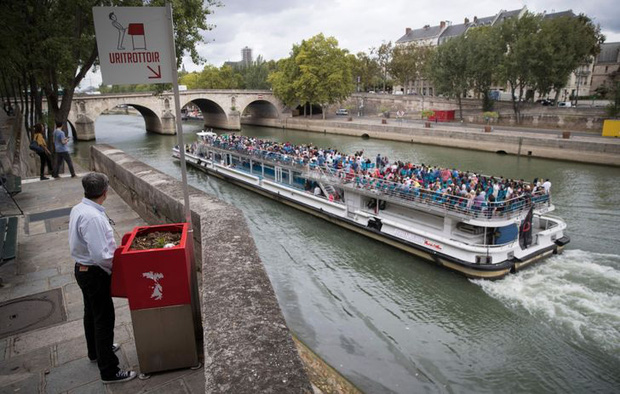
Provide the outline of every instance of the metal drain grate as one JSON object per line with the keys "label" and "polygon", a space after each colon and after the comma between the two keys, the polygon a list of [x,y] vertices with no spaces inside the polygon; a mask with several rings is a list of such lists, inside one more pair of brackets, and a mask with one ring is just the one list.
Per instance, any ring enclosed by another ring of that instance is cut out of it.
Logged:
{"label": "metal drain grate", "polygon": [[5,302],[0,305],[0,339],[17,334],[52,325],[66,321],[66,313],[63,305],[61,288],[52,290],[21,298]]}

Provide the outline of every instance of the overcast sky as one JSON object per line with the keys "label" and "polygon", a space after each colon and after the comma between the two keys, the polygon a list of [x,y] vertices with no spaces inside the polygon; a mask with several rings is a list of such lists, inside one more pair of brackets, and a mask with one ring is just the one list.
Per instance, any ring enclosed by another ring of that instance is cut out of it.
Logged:
{"label": "overcast sky", "polygon": [[[575,14],[584,13],[600,25],[607,42],[620,42],[620,8],[617,0],[554,0],[540,1],[480,0],[476,1],[452,0],[435,1],[431,0],[312,0],[222,0],[223,7],[216,8],[208,20],[215,28],[204,33],[206,44],[199,44],[198,51],[207,63],[219,67],[226,61],[241,61],[241,49],[246,46],[252,49],[254,59],[261,54],[265,60],[275,60],[288,56],[293,44],[298,43],[319,33],[337,38],[341,48],[345,48],[354,53],[378,46],[383,42],[394,41],[404,35],[406,26],[415,29],[428,25],[436,26],[444,19],[458,25],[466,18],[493,16],[501,10],[515,10],[524,7],[533,12],[556,12],[571,9]],[[81,86],[96,85],[100,84],[100,76],[89,73]],[[205,65],[196,65],[187,57],[182,60],[187,71],[200,71]]]}

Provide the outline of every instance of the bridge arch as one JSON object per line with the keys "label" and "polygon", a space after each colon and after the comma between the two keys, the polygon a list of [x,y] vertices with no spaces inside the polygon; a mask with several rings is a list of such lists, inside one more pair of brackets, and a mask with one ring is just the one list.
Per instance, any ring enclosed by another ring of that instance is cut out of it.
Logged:
{"label": "bridge arch", "polygon": [[262,99],[258,99],[247,103],[245,107],[240,110],[242,118],[270,118],[272,119],[280,117],[280,113],[278,109],[272,102]]}
{"label": "bridge arch", "polygon": [[223,107],[217,102],[206,98],[194,98],[194,99],[187,101],[182,107],[192,104],[198,107],[202,113],[204,126],[206,127],[223,128],[228,128],[229,122],[229,116]]}

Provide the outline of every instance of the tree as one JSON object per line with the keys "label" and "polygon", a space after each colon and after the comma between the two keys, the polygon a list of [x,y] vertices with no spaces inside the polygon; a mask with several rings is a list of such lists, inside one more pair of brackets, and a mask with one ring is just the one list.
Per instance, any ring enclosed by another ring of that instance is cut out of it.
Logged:
{"label": "tree", "polygon": [[514,18],[504,21],[499,27],[500,42],[503,48],[501,60],[499,64],[499,75],[502,81],[508,83],[511,93],[513,108],[517,123],[521,123],[521,107],[523,100],[526,86],[533,86],[535,82],[533,71],[536,67],[536,62],[539,61],[535,55],[538,49],[538,42],[536,38],[542,18],[542,16],[527,12],[520,18]]}
{"label": "tree", "polygon": [[392,58],[392,44],[390,40],[388,43],[383,43],[377,48],[371,48],[371,54],[376,61],[379,66],[383,84],[383,92],[387,91],[386,90],[386,86],[388,75],[388,67]]}
{"label": "tree", "polygon": [[429,74],[435,88],[436,92],[450,98],[456,98],[459,108],[459,117],[463,121],[462,104],[462,99],[471,87],[469,75],[472,73],[468,68],[469,59],[465,36],[459,36],[449,40],[437,48],[431,56],[427,66]]}
{"label": "tree", "polygon": [[345,99],[353,92],[354,88],[351,70],[351,63],[347,51],[339,48],[337,40],[332,37],[325,38],[323,34],[319,34],[307,40],[303,40],[300,45],[294,45],[290,57],[279,61],[277,71],[270,75],[269,80],[273,87],[275,95],[289,106],[298,103],[304,104],[304,115],[305,113],[305,104],[320,104],[323,108],[323,116],[325,116],[325,107]]}
{"label": "tree", "polygon": [[610,104],[606,108],[607,115],[612,118],[617,118],[620,114],[620,81],[614,82],[614,84],[610,92],[611,94],[611,100]]}
{"label": "tree", "polygon": [[[5,79],[10,79],[14,83],[20,79],[13,70],[28,70],[31,94],[43,91],[47,99],[50,112],[50,119],[65,122],[70,111],[74,91],[91,67],[95,64],[98,54],[94,33],[92,6],[101,5],[164,6],[164,0],[137,0],[129,2],[121,0],[103,1],[71,0],[54,1],[36,0],[0,2],[0,11],[3,16],[4,30],[8,35],[3,38],[0,50],[11,57],[3,60],[2,74]],[[217,0],[172,0],[177,61],[181,62],[183,53],[188,52],[195,63],[201,60],[196,49],[196,44],[202,41],[201,31],[213,28],[205,21],[212,7],[219,6]],[[26,92],[25,86],[20,87]]]}
{"label": "tree", "polygon": [[246,89],[268,89],[271,87],[267,80],[269,73],[274,70],[276,65],[275,61],[266,62],[260,54],[256,60],[249,65],[238,69],[243,78],[243,87]]}
{"label": "tree", "polygon": [[464,53],[467,57],[466,74],[469,80],[469,83],[476,93],[482,96],[482,103],[483,111],[489,111],[493,109],[493,102],[489,96],[489,90],[497,78],[497,73],[498,65],[501,61],[504,48],[502,47],[497,30],[488,26],[481,26],[469,30],[466,35],[463,41],[464,47]]}
{"label": "tree", "polygon": [[359,84],[362,91],[368,91],[370,87],[374,86],[374,83],[376,79],[381,77],[379,65],[376,60],[364,52],[358,52],[352,60],[352,73],[356,84],[359,76]]}
{"label": "tree", "polygon": [[423,76],[426,72],[426,65],[432,52],[432,48],[425,45],[420,45],[413,43],[395,46],[392,52],[392,57],[388,67],[389,73],[399,84],[405,88]]}
{"label": "tree", "polygon": [[323,109],[323,119],[325,115],[325,107],[344,100],[354,91],[350,62],[348,56],[348,51],[338,47],[338,41],[333,37],[325,38],[322,33],[302,42],[296,60],[300,70],[300,77],[295,83],[297,90],[302,92],[302,98],[306,98],[310,104],[320,104]]}
{"label": "tree", "polygon": [[300,69],[295,59],[300,49],[298,45],[293,45],[293,47],[289,57],[279,60],[276,65],[276,71],[272,72],[268,77],[268,82],[272,85],[273,93],[277,97],[286,105],[293,108],[300,104],[301,100],[294,86],[294,83],[300,75]]}
{"label": "tree", "polygon": [[540,24],[540,30],[536,37],[537,51],[533,54],[537,59],[532,66],[534,86],[541,95],[548,95],[553,89],[555,92],[555,102],[557,103],[561,91],[566,85],[572,72],[584,63],[589,63],[593,57],[597,55],[600,50],[600,44],[604,41],[604,37],[600,32],[600,27],[595,25],[587,16],[582,14],[576,17],[572,16],[565,16],[549,19],[543,19]]}

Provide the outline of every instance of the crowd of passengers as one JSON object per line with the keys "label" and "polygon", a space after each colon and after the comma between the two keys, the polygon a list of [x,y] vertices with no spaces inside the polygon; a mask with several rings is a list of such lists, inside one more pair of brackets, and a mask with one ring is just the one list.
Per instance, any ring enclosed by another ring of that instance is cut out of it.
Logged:
{"label": "crowd of passengers", "polygon": [[345,182],[353,182],[357,187],[381,191],[404,198],[425,200],[446,205],[450,204],[468,209],[518,209],[527,201],[542,202],[549,201],[551,184],[549,180],[535,179],[532,184],[519,180],[481,175],[471,172],[399,161],[390,162],[388,158],[379,154],[372,159],[364,156],[364,151],[349,155],[332,148],[324,149],[309,144],[295,145],[288,142],[282,143],[246,136],[224,134],[216,137],[206,137],[201,141],[186,147],[186,151],[202,155],[205,150],[201,145],[210,145],[240,152],[287,164],[301,165],[311,169],[319,169],[340,177]]}

